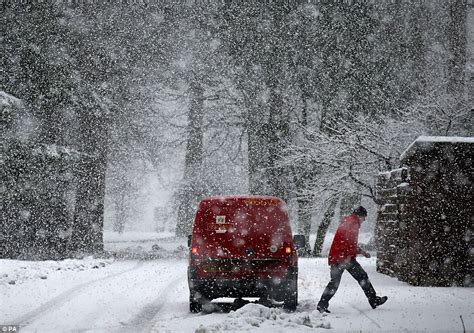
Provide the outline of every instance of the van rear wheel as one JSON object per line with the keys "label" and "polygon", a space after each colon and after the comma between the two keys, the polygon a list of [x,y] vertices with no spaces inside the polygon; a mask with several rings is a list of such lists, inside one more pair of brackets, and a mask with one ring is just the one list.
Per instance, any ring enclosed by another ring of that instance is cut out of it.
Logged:
{"label": "van rear wheel", "polygon": [[194,297],[194,293],[191,293],[189,299],[189,304],[190,312],[194,313],[198,313],[202,311],[202,306],[201,302]]}
{"label": "van rear wheel", "polygon": [[296,311],[297,306],[298,302],[298,296],[297,279],[292,279],[288,281],[288,285],[285,294],[283,302],[283,307],[287,310],[292,312]]}

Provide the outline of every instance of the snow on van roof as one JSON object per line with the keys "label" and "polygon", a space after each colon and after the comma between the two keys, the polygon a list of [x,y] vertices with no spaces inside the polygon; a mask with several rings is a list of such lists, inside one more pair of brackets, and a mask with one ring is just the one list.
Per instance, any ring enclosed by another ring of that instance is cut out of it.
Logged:
{"label": "snow on van roof", "polygon": [[406,158],[413,149],[414,146],[418,143],[474,143],[474,137],[459,137],[439,136],[419,136],[416,140],[409,145],[402,153],[400,156],[400,160],[402,160]]}
{"label": "snow on van roof", "polygon": [[220,196],[212,196],[203,198],[202,201],[217,201],[219,200],[224,201],[230,199],[251,199],[272,200],[283,200],[277,197],[261,195],[222,195]]}

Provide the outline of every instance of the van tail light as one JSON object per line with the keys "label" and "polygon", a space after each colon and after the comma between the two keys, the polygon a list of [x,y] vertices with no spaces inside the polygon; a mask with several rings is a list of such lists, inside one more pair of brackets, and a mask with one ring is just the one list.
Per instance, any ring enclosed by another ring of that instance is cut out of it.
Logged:
{"label": "van tail light", "polygon": [[285,247],[285,253],[287,254],[291,254],[292,252],[292,251],[291,247],[287,247],[289,246]]}
{"label": "van tail light", "polygon": [[193,254],[197,254],[198,252],[198,248],[196,247],[192,247],[191,252]]}

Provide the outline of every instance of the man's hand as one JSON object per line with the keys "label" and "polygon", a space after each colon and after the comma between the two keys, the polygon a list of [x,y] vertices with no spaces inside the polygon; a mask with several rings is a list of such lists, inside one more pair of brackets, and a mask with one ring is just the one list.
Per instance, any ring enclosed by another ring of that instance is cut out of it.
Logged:
{"label": "man's hand", "polygon": [[367,258],[371,258],[371,257],[370,253],[364,250],[360,247],[358,245],[357,250],[359,255],[360,254]]}

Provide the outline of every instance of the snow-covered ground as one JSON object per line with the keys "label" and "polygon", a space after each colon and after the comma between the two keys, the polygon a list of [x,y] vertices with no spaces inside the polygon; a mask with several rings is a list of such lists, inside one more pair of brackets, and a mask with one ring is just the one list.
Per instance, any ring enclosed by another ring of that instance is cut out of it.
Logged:
{"label": "snow-covered ground", "polygon": [[[300,303],[296,312],[288,313],[279,307],[269,308],[253,303],[231,310],[231,304],[220,303],[206,313],[193,314],[188,311],[188,292],[186,274],[187,260],[179,255],[155,260],[123,260],[87,258],[78,260],[35,262],[8,260],[0,260],[0,324],[18,324],[21,332],[233,332],[289,332],[392,331],[461,332],[474,330],[474,290],[470,288],[437,288],[415,287],[375,272],[375,259],[360,258],[361,265],[366,269],[378,293],[389,296],[388,302],[379,308],[372,310],[355,280],[348,273],[344,274],[339,291],[330,303],[331,314],[321,315],[316,309],[316,304],[329,278],[329,270],[325,259],[300,259],[299,294]],[[169,253],[180,253],[172,249],[173,237],[162,237],[160,248],[170,247]],[[142,249],[148,248],[150,238],[144,237]],[[127,243],[134,242],[132,238],[122,240]],[[173,243],[177,248],[183,240]]]}

